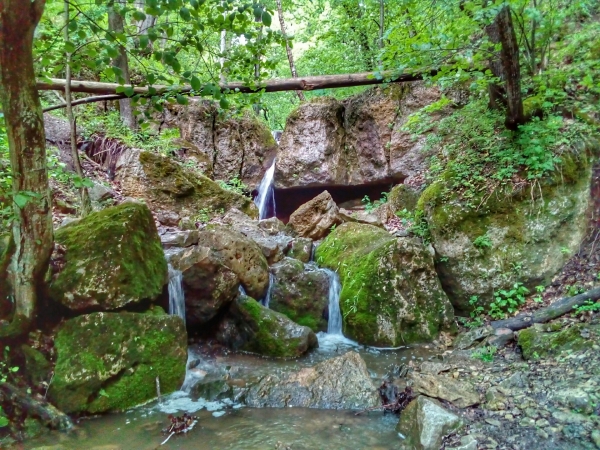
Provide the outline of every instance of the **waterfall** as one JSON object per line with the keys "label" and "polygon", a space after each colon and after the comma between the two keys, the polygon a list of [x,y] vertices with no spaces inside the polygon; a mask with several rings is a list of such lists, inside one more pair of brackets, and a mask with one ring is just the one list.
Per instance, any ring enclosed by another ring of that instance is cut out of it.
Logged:
{"label": "waterfall", "polygon": [[169,314],[181,317],[185,324],[185,298],[183,288],[183,279],[182,272],[175,269],[170,264],[168,265],[169,279],[168,289],[169,297]]}
{"label": "waterfall", "polygon": [[267,291],[265,296],[261,302],[266,308],[269,308],[270,301],[272,293],[272,289],[274,284],[275,278],[273,274],[269,272],[269,283]]}
{"label": "waterfall", "polygon": [[327,334],[343,336],[342,329],[342,317],[339,304],[341,290],[341,286],[339,276],[336,272],[329,269],[320,269],[328,275],[330,281],[328,295],[328,303],[329,313]]}
{"label": "waterfall", "polygon": [[261,220],[275,215],[276,210],[273,184],[276,159],[274,159],[272,164],[267,171],[262,179],[258,189],[258,194],[254,201],[259,210],[259,219]]}

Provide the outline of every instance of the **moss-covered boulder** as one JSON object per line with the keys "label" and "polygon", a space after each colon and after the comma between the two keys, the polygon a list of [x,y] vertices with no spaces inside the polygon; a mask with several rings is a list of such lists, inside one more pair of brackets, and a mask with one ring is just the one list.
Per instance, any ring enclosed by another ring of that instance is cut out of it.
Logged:
{"label": "moss-covered boulder", "polygon": [[220,321],[216,335],[217,340],[222,344],[235,350],[240,350],[267,356],[281,358],[292,358],[300,356],[309,350],[318,346],[318,341],[314,332],[308,327],[299,325],[293,322],[284,315],[266,308],[252,298],[241,295],[231,306],[225,317]]}
{"label": "moss-covered boulder", "polygon": [[156,377],[160,382],[161,393],[165,394],[177,390],[183,382],[187,356],[187,337],[183,321],[177,316],[131,313],[93,313],[68,320],[60,328],[56,336],[55,345],[57,357],[54,376],[49,391],[49,398],[59,409],[67,413],[86,413],[93,414],[108,411],[122,411],[156,397]]}
{"label": "moss-covered boulder", "polygon": [[538,285],[548,283],[552,277],[578,249],[585,234],[587,223],[587,212],[590,202],[590,185],[591,169],[588,161],[583,157],[576,159],[572,156],[564,155],[561,173],[552,178],[545,179],[528,189],[498,188],[492,192],[484,191],[478,194],[478,198],[458,198],[456,192],[447,184],[450,174],[446,174],[424,191],[417,207],[417,211],[422,211],[429,228],[438,263],[437,268],[442,284],[452,303],[461,313],[470,309],[469,300],[476,295],[482,305],[489,304],[495,291],[511,288],[515,283],[521,283],[531,289]]}
{"label": "moss-covered boulder", "polygon": [[340,307],[344,316],[344,334],[364,344],[387,346],[393,346],[434,339],[440,330],[452,326],[453,310],[441,286],[434,268],[432,253],[416,238],[395,238],[386,231],[371,225],[352,223],[345,223],[334,230],[316,250],[316,260],[321,265],[337,271],[343,286],[340,301]]}
{"label": "moss-covered boulder", "polygon": [[524,359],[534,359],[551,355],[556,355],[564,351],[577,351],[591,348],[594,344],[600,340],[600,325],[593,325],[581,323],[568,326],[563,328],[559,322],[547,324],[536,324],[519,332],[518,337],[518,344],[521,348]]}
{"label": "moss-covered boulder", "polygon": [[163,287],[167,282],[167,265],[152,215],[147,206],[141,203],[129,202],[91,214],[80,220],[58,229],[55,233],[56,248],[51,261],[52,280],[50,286],[50,294],[53,299],[71,309],[80,311],[88,309],[112,310],[146,299],[154,299],[162,293]]}
{"label": "moss-covered boulder", "polygon": [[266,293],[269,284],[268,265],[265,256],[257,244],[242,234],[226,226],[220,225],[210,225],[199,233],[198,247],[208,247],[222,258],[223,264],[233,271],[237,276],[247,293],[254,298],[263,298]]}
{"label": "moss-covered boulder", "polygon": [[301,325],[307,326],[314,331],[327,331],[326,313],[328,304],[329,278],[325,272],[317,269],[314,265],[306,265],[296,259],[287,257],[270,268],[273,278],[269,308],[275,311],[282,313],[295,322]]}
{"label": "moss-covered boulder", "polygon": [[120,183],[124,195],[139,199],[144,199],[154,211],[159,212],[164,215],[165,211],[175,212],[181,217],[196,217],[202,209],[208,215],[224,212],[234,207],[253,217],[257,216],[258,212],[251,199],[220,187],[219,184],[199,173],[184,167],[171,158],[159,154],[135,150],[130,150],[122,155],[118,160],[116,178]]}

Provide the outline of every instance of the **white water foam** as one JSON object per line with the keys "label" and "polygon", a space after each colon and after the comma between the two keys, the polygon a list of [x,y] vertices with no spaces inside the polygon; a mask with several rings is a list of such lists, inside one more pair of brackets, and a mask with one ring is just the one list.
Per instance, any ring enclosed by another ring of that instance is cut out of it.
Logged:
{"label": "white water foam", "polygon": [[258,188],[258,194],[254,201],[259,210],[259,218],[260,220],[275,216],[276,208],[273,184],[274,178],[275,164],[276,160],[274,159],[272,164],[266,172]]}

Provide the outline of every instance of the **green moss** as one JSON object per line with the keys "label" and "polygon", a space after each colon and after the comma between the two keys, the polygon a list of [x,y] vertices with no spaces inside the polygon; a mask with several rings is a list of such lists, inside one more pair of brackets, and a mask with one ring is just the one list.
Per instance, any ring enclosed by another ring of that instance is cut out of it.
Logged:
{"label": "green moss", "polygon": [[66,248],[64,268],[54,275],[50,288],[52,298],[74,309],[83,309],[99,305],[107,309],[117,308],[143,299],[153,299],[160,295],[167,280],[167,265],[152,215],[147,206],[137,203],[125,203],[89,215],[77,222],[58,229],[55,234],[55,241]]}
{"label": "green moss", "polygon": [[160,379],[161,392],[165,394],[178,389],[183,381],[187,349],[186,335],[183,323],[178,317],[130,313],[94,313],[69,320],[60,328],[55,341],[57,359],[54,378],[49,393],[50,397],[59,408],[68,413],[96,413],[106,411],[121,411],[154,398],[156,394],[156,376]]}
{"label": "green moss", "polygon": [[591,347],[593,343],[594,339],[584,339],[581,335],[582,329],[587,329],[596,336],[600,336],[600,325],[578,324],[574,325],[567,328],[561,329],[560,324],[552,326],[535,324],[536,325],[521,331],[518,336],[518,343],[522,350],[523,356],[526,359],[556,355],[565,351],[576,351]]}

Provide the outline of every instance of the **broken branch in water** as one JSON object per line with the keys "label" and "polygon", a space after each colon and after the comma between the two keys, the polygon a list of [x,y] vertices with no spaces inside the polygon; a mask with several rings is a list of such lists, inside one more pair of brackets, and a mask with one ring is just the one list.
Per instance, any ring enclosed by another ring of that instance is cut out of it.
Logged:
{"label": "broken branch in water", "polygon": [[355,415],[359,415],[365,412],[376,410],[380,408],[384,410],[384,413],[389,412],[396,414],[400,414],[415,397],[411,387],[406,387],[403,391],[399,392],[396,386],[391,383],[384,381],[378,390],[382,404],[382,405],[366,409],[355,413]]}

